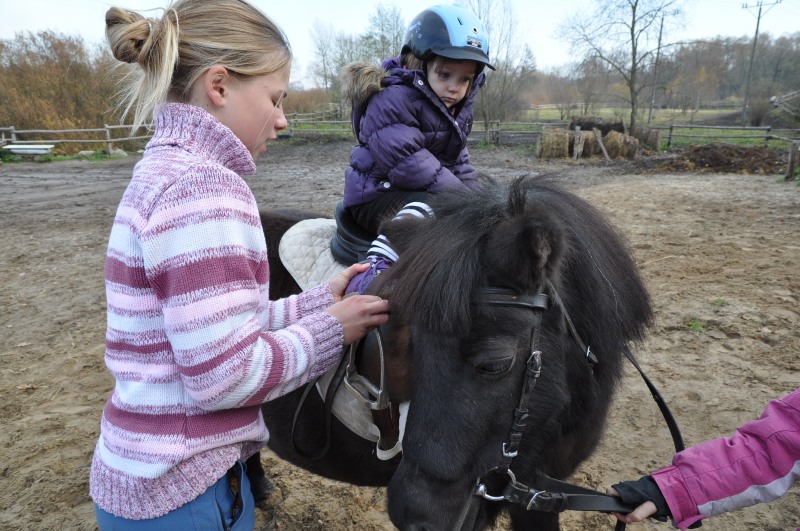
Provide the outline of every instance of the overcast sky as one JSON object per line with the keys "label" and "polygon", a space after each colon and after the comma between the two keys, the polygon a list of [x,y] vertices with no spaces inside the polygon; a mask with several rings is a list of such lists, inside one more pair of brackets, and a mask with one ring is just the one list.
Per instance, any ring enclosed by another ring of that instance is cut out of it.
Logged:
{"label": "overcast sky", "polygon": [[[81,36],[88,44],[104,42],[104,16],[107,9],[114,5],[138,11],[164,7],[168,0],[0,0],[0,39],[12,39],[16,32],[51,30],[64,34]],[[374,0],[250,0],[281,26],[288,36],[295,56],[292,80],[302,80],[313,58],[313,43],[309,32],[316,21],[332,25],[335,31],[357,36],[367,29],[369,16],[381,2]],[[532,48],[539,70],[546,70],[569,63],[568,43],[556,34],[557,27],[570,16],[592,5],[592,0],[511,0],[518,22],[518,35]],[[670,40],[711,38],[720,35],[735,37],[746,36],[751,39],[755,34],[759,0],[683,0],[685,28],[679,34],[673,33]],[[762,0],[762,15],[759,32],[768,32],[775,37],[800,31],[800,0]],[[446,0],[395,0],[406,22],[423,9],[437,3],[453,3]],[[144,16],[160,16],[157,11]],[[391,6],[391,0],[382,2]]]}

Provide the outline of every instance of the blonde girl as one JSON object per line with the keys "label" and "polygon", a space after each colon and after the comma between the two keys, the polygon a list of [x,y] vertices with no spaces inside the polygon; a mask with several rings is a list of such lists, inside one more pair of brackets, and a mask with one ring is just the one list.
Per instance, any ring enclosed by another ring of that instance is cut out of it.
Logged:
{"label": "blonde girl", "polygon": [[268,17],[243,0],[177,0],[156,19],[115,7],[106,13],[106,34],[115,58],[135,66],[120,103],[124,115],[132,114],[134,126],[154,122],[154,132],[121,200],[110,234],[105,270],[107,303],[106,364],[116,383],[105,406],[90,474],[90,488],[100,529],[251,529],[254,524],[253,504],[243,462],[266,444],[268,435],[260,410],[261,404],[304,384],[336,365],[343,347],[387,320],[388,303],[375,296],[342,297],[350,278],[365,269],[354,265],[327,283],[295,296],[270,302],[267,251],[256,202],[242,176],[255,174],[255,160],[287,124],[281,104],[286,94],[292,56],[286,37]]}

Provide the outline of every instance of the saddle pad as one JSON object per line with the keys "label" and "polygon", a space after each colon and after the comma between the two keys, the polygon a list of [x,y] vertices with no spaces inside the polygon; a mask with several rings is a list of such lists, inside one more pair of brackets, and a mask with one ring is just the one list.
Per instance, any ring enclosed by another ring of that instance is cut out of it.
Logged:
{"label": "saddle pad", "polygon": [[330,250],[330,242],[336,231],[336,220],[324,218],[314,218],[300,221],[285,232],[279,244],[278,254],[283,264],[301,288],[304,291],[328,281],[336,274],[347,268],[335,260]]}

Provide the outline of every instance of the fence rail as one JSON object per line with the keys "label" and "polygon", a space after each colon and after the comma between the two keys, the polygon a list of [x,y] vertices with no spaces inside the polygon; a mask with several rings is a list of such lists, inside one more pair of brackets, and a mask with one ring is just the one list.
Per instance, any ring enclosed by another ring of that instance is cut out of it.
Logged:
{"label": "fence rail", "polygon": [[[103,128],[75,129],[49,130],[37,130],[33,129],[25,130],[17,129],[13,126],[7,127],[0,127],[0,145],[7,144],[25,145],[38,144],[44,142],[55,144],[91,144],[100,143],[106,145],[105,149],[107,153],[113,152],[113,143],[119,143],[147,139],[151,137],[152,133],[137,135],[130,135],[122,137],[114,136],[113,131],[124,129],[131,130],[131,125],[111,125],[105,124]],[[85,138],[63,137],[65,135],[88,135],[99,135],[103,138]],[[62,135],[62,137],[52,138],[52,135]]]}
{"label": "fence rail", "polygon": [[[667,133],[666,146],[667,151],[671,150],[675,141],[682,139],[689,139],[691,140],[682,144],[705,144],[710,142],[743,141],[749,145],[751,140],[763,141],[764,147],[769,147],[771,141],[777,141],[790,144],[800,141],[800,130],[790,129],[777,129],[770,126],[754,127],[718,126],[695,124],[673,124],[669,126],[653,126],[649,128]],[[700,139],[704,142],[696,142]]]}
{"label": "fence rail", "polygon": [[[112,153],[114,144],[147,140],[153,135],[150,123],[131,134],[131,125],[105,125],[101,128],[48,130],[40,129],[19,130],[14,127],[0,127],[0,146],[7,144],[25,145],[30,144],[104,144],[106,153]],[[789,147],[794,143],[800,142],[800,130],[774,129],[768,126],[758,127],[709,126],[689,124],[675,124],[668,126],[655,126],[650,128],[667,134],[665,150],[670,151],[678,140],[689,140],[681,143],[693,145],[729,141],[751,144],[755,141],[769,147],[771,141]],[[486,129],[483,123],[477,121],[469,140],[505,145],[536,144],[546,128],[566,129],[570,124],[563,122],[507,122],[491,121]],[[336,119],[339,115],[336,108],[319,113],[295,113],[287,116],[288,128],[282,133],[281,137],[295,137],[329,135],[352,135],[351,121]],[[122,136],[118,133],[123,129],[128,133]]]}

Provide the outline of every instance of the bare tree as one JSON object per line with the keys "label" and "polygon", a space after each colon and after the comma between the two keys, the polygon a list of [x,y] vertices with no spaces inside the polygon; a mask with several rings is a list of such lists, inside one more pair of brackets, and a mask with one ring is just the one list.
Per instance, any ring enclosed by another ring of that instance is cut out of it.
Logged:
{"label": "bare tree", "polygon": [[360,37],[346,34],[342,32],[337,33],[329,26],[315,26],[314,39],[316,55],[311,71],[315,82],[329,94],[332,101],[338,100],[341,86],[339,77],[342,67],[350,62],[368,60],[368,53],[363,45]]}
{"label": "bare tree", "polygon": [[406,26],[398,7],[393,4],[389,6],[380,3],[369,17],[369,29],[360,39],[364,52],[370,62],[379,62],[385,59],[399,55],[402,45]]}
{"label": "bare tree", "polygon": [[315,51],[315,59],[310,69],[315,83],[329,94],[334,101],[338,99],[340,91],[339,75],[343,66],[354,61],[363,61],[376,63],[393,56],[399,55],[405,30],[405,24],[397,7],[380,4],[370,16],[368,30],[360,35],[350,35],[343,32],[336,32],[331,25],[326,25],[318,21],[312,26],[312,35]]}
{"label": "bare tree", "polygon": [[663,22],[676,18],[680,13],[678,6],[682,0],[601,0],[596,3],[594,11],[564,23],[566,34],[570,37],[573,47],[582,52],[587,60],[596,58],[606,63],[623,79],[627,89],[630,108],[630,128],[635,128],[638,111],[639,96],[645,86],[643,73],[650,69],[660,48],[659,38]]}
{"label": "bare tree", "polygon": [[310,68],[310,74],[319,87],[328,92],[333,84],[333,79],[337,75],[334,69],[333,58],[333,44],[335,37],[335,33],[331,25],[326,25],[318,20],[314,22],[311,31],[311,35],[314,45],[315,59]]}
{"label": "bare tree", "polygon": [[537,76],[537,85],[540,93],[547,102],[555,106],[559,112],[560,121],[565,121],[578,106],[580,96],[574,83],[563,73],[555,69],[545,73],[539,73]]}
{"label": "bare tree", "polygon": [[489,54],[496,71],[487,70],[487,81],[480,93],[476,107],[476,113],[483,122],[487,136],[492,121],[514,118],[520,115],[527,105],[522,96],[533,83],[536,69],[534,55],[527,46],[520,46],[514,10],[509,0],[469,0],[468,5],[483,23],[489,36]]}
{"label": "bare tree", "polygon": [[578,64],[573,68],[572,73],[577,90],[581,97],[581,110],[582,114],[589,114],[599,104],[607,103],[609,96],[611,82],[608,64],[596,58],[590,58]]}

